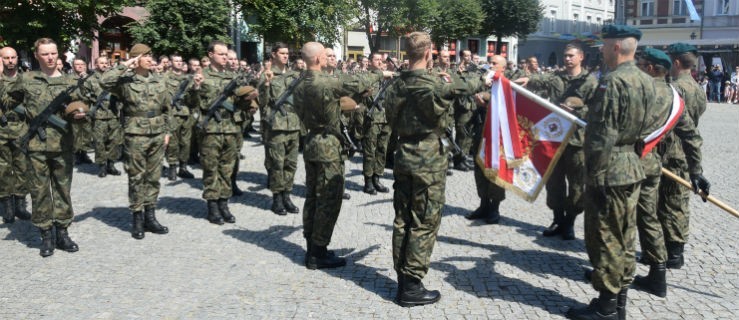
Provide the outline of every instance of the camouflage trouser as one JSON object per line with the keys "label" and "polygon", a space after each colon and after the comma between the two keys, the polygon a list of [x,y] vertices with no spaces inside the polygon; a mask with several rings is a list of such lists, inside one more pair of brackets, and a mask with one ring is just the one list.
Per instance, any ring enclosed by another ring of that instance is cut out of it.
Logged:
{"label": "camouflage trouser", "polygon": [[166,152],[167,162],[170,165],[175,165],[179,162],[186,162],[190,155],[190,151],[192,137],[193,127],[190,116],[174,116],[172,119],[174,126]]}
{"label": "camouflage trouser", "polygon": [[638,200],[636,220],[642,255],[647,264],[665,263],[667,259],[667,254],[662,227],[657,214],[657,204],[659,195],[658,190],[660,183],[660,178],[661,174],[658,169],[657,173],[649,172],[646,178],[641,185],[641,189]]}
{"label": "camouflage trouser", "polygon": [[142,211],[145,206],[152,206],[156,205],[157,200],[160,189],[160,184],[159,180],[161,176],[162,164],[164,156],[164,134],[146,135],[135,135],[127,134],[125,137],[125,146],[126,154],[124,168],[128,175],[129,199],[129,207],[133,212]]}
{"label": "camouflage trouser", "polygon": [[547,196],[546,201],[548,207],[553,210],[562,210],[573,217],[583,212],[584,208],[584,204],[583,195],[585,187],[585,174],[584,153],[582,147],[568,145],[565,149],[561,157],[552,171],[546,185]]}
{"label": "camouflage trouser", "polygon": [[391,129],[389,125],[385,123],[375,123],[373,122],[367,126],[363,143],[363,175],[369,177],[376,175],[382,176],[384,172],[384,168],[387,154],[387,147],[391,131]]}
{"label": "camouflage trouser", "polygon": [[480,169],[479,165],[475,165],[474,172],[474,177],[478,196],[482,199],[490,199],[491,201],[501,203],[505,198],[505,189],[497,185],[484,176],[482,169]]}
{"label": "camouflage trouser", "polygon": [[[684,187],[671,179],[665,179],[660,180],[659,191],[659,199],[657,209],[657,213],[663,229],[664,237],[666,242],[687,243],[689,236],[689,220],[690,216],[689,205],[690,189]],[[689,181],[689,175],[686,167],[678,166],[669,167],[665,165],[665,169],[669,170],[686,180]]]}
{"label": "camouflage trouser", "polygon": [[92,127],[92,122],[85,118],[86,119],[72,121],[71,123],[74,139],[74,151],[87,151],[91,149],[92,145],[93,138]]}
{"label": "camouflage trouser", "polygon": [[32,216],[31,221],[33,225],[41,229],[49,229],[54,225],[65,227],[71,224],[74,215],[72,206],[70,193],[73,170],[73,155],[71,151],[65,152],[35,152],[31,151],[28,156],[30,166],[28,171],[28,184],[32,201]]}
{"label": "camouflage trouser", "polygon": [[238,157],[237,140],[238,133],[221,134],[223,133],[206,133],[203,138],[200,153],[200,158],[203,171],[203,199],[208,200],[228,199],[232,196],[231,179]]}
{"label": "camouflage trouser", "polygon": [[297,169],[297,165],[299,144],[299,131],[271,131],[269,139],[266,143],[268,145],[267,150],[267,157],[269,172],[269,187],[273,194],[285,191],[292,191],[294,180],[294,176]]}
{"label": "camouflage trouser", "polygon": [[455,134],[454,138],[463,153],[456,158],[460,160],[460,157],[468,155],[472,149],[474,135],[471,130],[470,123],[475,112],[465,109],[464,107],[456,106],[454,112]]}
{"label": "camouflage trouser", "polygon": [[304,238],[311,240],[314,245],[321,246],[326,246],[330,243],[334,228],[340,212],[344,187],[344,162],[319,162],[305,161],[306,179],[306,197],[303,212]]}
{"label": "camouflage trouser", "polygon": [[597,291],[605,291],[616,294],[623,288],[627,288],[632,281],[635,269],[636,208],[640,191],[640,183],[630,185],[614,187],[605,187],[605,200],[598,187],[586,186],[586,198],[584,235],[587,252],[591,263],[594,269],[590,280]]}
{"label": "camouflage trouser", "polygon": [[367,107],[361,104],[358,109],[353,111],[349,113],[349,132],[353,138],[360,142],[363,138],[365,133],[365,127],[364,123],[365,119],[365,115],[367,111]]}
{"label": "camouflage trouser", "polygon": [[95,140],[95,163],[100,165],[104,164],[108,161],[116,161],[119,157],[119,147],[122,143],[123,138],[121,125],[118,119],[96,119],[93,123],[93,128]]}
{"label": "camouflage trouser", "polygon": [[4,198],[12,195],[21,196],[28,194],[27,176],[28,164],[28,158],[18,149],[13,146],[10,140],[0,139],[0,198]]}
{"label": "camouflage trouser", "polygon": [[393,201],[395,214],[392,239],[394,268],[397,273],[420,279],[424,278],[430,266],[430,259],[440,225],[442,216],[441,212],[445,202],[446,170],[435,172],[411,173],[394,172],[395,181],[393,185],[394,193]]}

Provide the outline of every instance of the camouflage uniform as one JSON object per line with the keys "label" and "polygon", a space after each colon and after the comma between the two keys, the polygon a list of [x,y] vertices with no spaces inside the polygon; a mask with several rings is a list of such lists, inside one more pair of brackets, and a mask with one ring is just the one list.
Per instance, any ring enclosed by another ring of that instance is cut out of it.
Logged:
{"label": "camouflage uniform", "polygon": [[[455,164],[456,164],[464,160],[463,158],[473,153],[473,147],[476,151],[478,144],[474,142],[475,129],[472,123],[477,106],[473,100],[472,95],[463,95],[455,97],[453,110],[455,129],[455,141],[462,151],[461,155],[455,157]],[[466,71],[462,72],[458,72],[454,78],[468,78],[472,75],[476,75],[476,72],[470,72]]]}
{"label": "camouflage uniform", "polygon": [[[381,102],[370,112],[370,109],[374,96],[370,95],[363,100],[363,104],[368,108],[366,113],[363,147],[363,174],[365,177],[382,176],[384,173],[384,169],[387,152],[387,147],[391,132],[390,126],[388,125],[385,112]],[[381,82],[376,82],[372,84],[372,91],[375,95],[379,93]],[[369,73],[377,75],[383,72],[376,70]]]}
{"label": "camouflage uniform", "polygon": [[441,222],[441,211],[445,202],[445,186],[448,163],[447,155],[449,151],[442,140],[446,138],[443,132],[448,125],[448,117],[452,104],[450,99],[459,94],[469,94],[474,91],[461,81],[445,83],[438,77],[423,70],[402,71],[400,77],[386,92],[385,100],[386,114],[389,122],[398,135],[398,143],[395,155],[394,178],[394,203],[395,215],[393,231],[393,252],[394,268],[399,276],[403,275],[421,280],[426,274],[430,264],[430,258]]}
{"label": "camouflage uniform", "polygon": [[304,154],[306,177],[306,197],[303,212],[304,235],[310,244],[324,248],[329,244],[341,208],[344,185],[344,161],[342,153],[343,147],[339,121],[341,115],[339,97],[353,95],[366,90],[368,86],[361,78],[347,76],[335,77],[319,71],[307,70],[305,74],[305,78],[296,88],[293,95],[296,111],[308,131],[305,143]]}
{"label": "camouflage uniform", "polygon": [[[12,145],[12,142],[25,134],[28,128],[25,119],[24,113],[20,113],[11,109],[7,110],[0,109],[0,114],[6,117],[7,122],[4,126],[0,126],[0,199],[7,199],[12,196],[25,200],[25,197],[28,192],[27,180],[28,160],[23,153]],[[12,88],[14,84],[20,75],[20,73],[15,77],[11,78],[4,76],[0,72],[0,97],[3,97],[4,91]],[[5,208],[7,211],[11,208]]]}
{"label": "camouflage uniform", "polygon": [[[185,99],[183,99],[180,109],[176,108],[172,109],[172,134],[166,152],[167,162],[171,170],[179,164],[185,166],[190,155],[193,129],[195,123],[195,119],[191,114],[190,106],[195,103],[190,99],[186,99],[191,95],[185,95]],[[176,94],[180,84],[190,75],[184,74],[176,74],[170,71],[166,75],[168,90]],[[186,90],[192,87],[192,81],[189,86]]]}
{"label": "camouflage uniform", "polygon": [[297,164],[301,123],[292,102],[294,98],[288,98],[287,102],[283,104],[284,114],[273,106],[292,81],[299,77],[300,73],[289,70],[284,73],[278,68],[273,65],[272,70],[274,76],[268,87],[261,83],[259,90],[262,117],[266,126],[264,127],[269,133],[266,137],[265,143],[266,147],[266,158],[269,181],[269,189],[274,194],[287,192],[288,194],[292,191]]}
{"label": "camouflage uniform", "polygon": [[[47,136],[44,142],[35,134],[28,144],[28,158],[27,185],[31,194],[32,202],[32,223],[41,230],[48,230],[55,225],[62,228],[67,228],[71,223],[74,215],[71,200],[70,192],[73,168],[73,146],[74,138],[70,128],[62,129],[50,124],[43,128]],[[7,110],[22,103],[26,111],[25,118],[28,123],[46,108],[55,97],[68,88],[77,84],[77,79],[66,75],[55,77],[48,77],[43,72],[33,71],[20,75],[14,84],[5,90],[3,97],[3,104]],[[85,98],[78,87],[71,95],[72,100],[81,100]],[[60,110],[56,115],[62,117],[64,111]]]}
{"label": "camouflage uniform", "polygon": [[125,151],[125,169],[128,175],[129,199],[129,207],[134,213],[155,207],[160,189],[160,182],[162,163],[164,156],[164,144],[165,136],[171,132],[171,116],[170,111],[171,94],[167,88],[165,79],[151,72],[148,76],[141,76],[129,71],[125,65],[120,65],[103,73],[100,82],[101,87],[118,97],[121,113],[124,119],[123,127]]}
{"label": "camouflage uniform", "polygon": [[105,165],[109,162],[117,161],[120,157],[119,153],[123,138],[119,117],[120,117],[117,100],[118,98],[103,89],[100,83],[102,76],[102,72],[96,72],[86,81],[85,86],[86,92],[90,95],[91,101],[96,101],[104,93],[107,97],[102,102],[95,112],[93,120],[93,134],[95,141],[95,163],[99,165]]}
{"label": "camouflage uniform", "polygon": [[641,183],[645,179],[644,169],[636,152],[636,144],[641,142],[646,135],[642,129],[650,126],[645,115],[648,107],[655,105],[655,91],[652,78],[638,69],[633,60],[619,64],[612,72],[601,79],[599,86],[592,98],[585,102],[589,107],[584,143],[587,182],[585,216],[585,239],[587,252],[594,269],[590,280],[597,291],[617,294],[632,282],[635,266],[636,209]]}

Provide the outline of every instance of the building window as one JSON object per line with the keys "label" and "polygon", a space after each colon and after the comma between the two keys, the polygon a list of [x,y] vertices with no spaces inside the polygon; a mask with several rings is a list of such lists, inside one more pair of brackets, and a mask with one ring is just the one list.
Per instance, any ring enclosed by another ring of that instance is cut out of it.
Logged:
{"label": "building window", "polygon": [[596,17],[596,23],[598,24],[602,24],[602,18],[600,17]]}
{"label": "building window", "polygon": [[655,1],[653,0],[640,0],[641,16],[644,17],[649,17],[654,16],[655,8]]}
{"label": "building window", "polygon": [[687,15],[687,9],[685,0],[673,0],[673,16],[683,16]]}
{"label": "building window", "polygon": [[556,31],[555,29],[556,17],[557,11],[555,10],[551,10],[550,13],[551,13],[551,17],[549,21],[549,30],[550,32],[554,32]]}
{"label": "building window", "polygon": [[728,15],[730,12],[730,0],[716,0],[717,7],[716,12],[717,15]]}

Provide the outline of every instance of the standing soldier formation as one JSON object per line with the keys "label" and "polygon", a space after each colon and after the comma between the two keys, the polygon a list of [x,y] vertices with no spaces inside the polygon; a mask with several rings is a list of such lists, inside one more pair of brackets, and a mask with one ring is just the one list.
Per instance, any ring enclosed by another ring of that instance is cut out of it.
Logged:
{"label": "standing soldier formation", "polygon": [[98,176],[102,178],[110,174],[115,176],[122,174],[114,166],[115,161],[120,158],[120,147],[122,144],[122,134],[120,122],[120,115],[118,103],[118,98],[102,88],[100,83],[103,73],[109,69],[109,65],[107,57],[100,57],[96,59],[95,68],[95,72],[85,84],[86,91],[90,96],[90,100],[95,102],[90,109],[88,117],[92,119],[93,133],[95,144],[95,162],[99,167]]}

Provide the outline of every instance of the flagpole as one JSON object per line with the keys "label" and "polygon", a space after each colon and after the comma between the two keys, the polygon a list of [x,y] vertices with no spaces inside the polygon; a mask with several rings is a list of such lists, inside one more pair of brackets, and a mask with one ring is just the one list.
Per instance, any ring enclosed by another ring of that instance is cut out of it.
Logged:
{"label": "flagpole", "polygon": [[[736,217],[739,218],[739,212],[723,202],[710,195],[706,196],[705,195],[702,190],[699,193],[699,195],[717,206],[722,209]],[[684,186],[692,190],[692,186],[689,182],[678,176],[666,169],[662,168],[662,174],[666,176]]]}
{"label": "flagpole", "polygon": [[536,102],[551,111],[573,122],[582,127],[586,127],[586,122],[572,114],[553,104],[549,101],[537,95],[512,81],[509,82],[511,86],[517,93],[522,94],[528,98]]}

